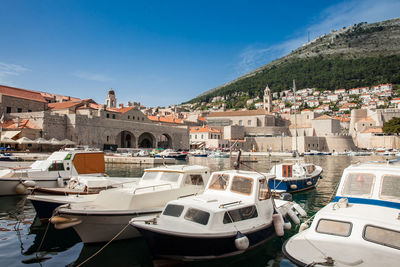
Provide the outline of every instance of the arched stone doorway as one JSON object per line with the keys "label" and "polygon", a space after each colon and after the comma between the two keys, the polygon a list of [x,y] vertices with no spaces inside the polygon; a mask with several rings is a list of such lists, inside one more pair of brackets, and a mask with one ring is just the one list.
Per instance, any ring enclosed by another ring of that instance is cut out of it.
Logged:
{"label": "arched stone doorway", "polygon": [[162,149],[172,148],[172,141],[171,137],[167,134],[162,134],[159,138],[158,145],[157,143],[159,149],[160,148],[164,148]]}
{"label": "arched stone doorway", "polygon": [[155,143],[156,139],[155,138],[151,133],[147,132],[145,132],[140,135],[138,139],[138,146],[141,148],[154,148]]}
{"label": "arched stone doorway", "polygon": [[127,131],[121,131],[117,136],[118,147],[123,148],[132,148],[136,146],[135,137],[131,132]]}

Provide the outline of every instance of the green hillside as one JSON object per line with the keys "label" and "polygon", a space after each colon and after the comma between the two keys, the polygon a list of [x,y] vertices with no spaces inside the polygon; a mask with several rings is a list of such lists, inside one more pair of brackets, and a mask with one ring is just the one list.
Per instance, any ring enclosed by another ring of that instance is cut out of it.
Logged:
{"label": "green hillside", "polygon": [[400,19],[386,21],[372,24],[362,23],[321,36],[294,51],[288,55],[261,67],[231,82],[208,91],[201,95],[189,101],[191,103],[204,101],[209,102],[212,97],[225,95],[228,99],[240,92],[246,92],[250,97],[260,95],[268,83],[272,91],[279,91],[291,88],[293,79],[295,79],[297,88],[309,88],[332,89],[360,87],[386,83],[400,84]]}

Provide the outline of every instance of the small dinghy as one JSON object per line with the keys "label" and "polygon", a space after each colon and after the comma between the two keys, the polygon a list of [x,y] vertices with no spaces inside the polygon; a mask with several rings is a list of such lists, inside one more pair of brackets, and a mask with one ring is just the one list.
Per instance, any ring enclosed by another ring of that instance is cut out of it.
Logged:
{"label": "small dinghy", "polygon": [[301,225],[299,233],[289,239],[283,246],[283,251],[286,257],[295,264],[301,266],[358,266],[363,267],[376,266],[395,267],[399,266],[400,250],[400,164],[386,163],[369,163],[352,165],[344,170],[336,195],[333,201],[317,212],[310,227],[307,222]]}
{"label": "small dinghy", "polygon": [[[285,217],[291,217],[296,224],[300,223],[295,209],[305,216],[304,210],[298,205],[290,201],[272,198],[271,191],[268,187],[268,180],[273,178],[273,175],[265,175],[257,172],[236,170],[214,172],[212,175],[204,193],[197,196],[192,196],[170,201],[159,216],[146,220],[133,218],[129,223],[142,234],[146,241],[154,258],[168,258],[184,260],[199,260],[226,257],[242,253],[255,247],[267,241],[275,235],[283,236],[285,229],[290,229],[291,225]],[[290,193],[284,196],[289,197]]]}

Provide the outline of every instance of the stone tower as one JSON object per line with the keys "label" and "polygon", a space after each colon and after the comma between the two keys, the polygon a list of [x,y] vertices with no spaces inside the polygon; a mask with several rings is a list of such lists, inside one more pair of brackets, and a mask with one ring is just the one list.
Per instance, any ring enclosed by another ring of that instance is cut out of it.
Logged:
{"label": "stone tower", "polygon": [[109,90],[106,100],[106,106],[109,108],[115,108],[117,105],[117,101],[116,99],[114,90],[110,89],[112,90]]}
{"label": "stone tower", "polygon": [[270,113],[272,112],[272,96],[271,91],[268,85],[267,85],[264,91],[264,102],[263,100],[264,109]]}

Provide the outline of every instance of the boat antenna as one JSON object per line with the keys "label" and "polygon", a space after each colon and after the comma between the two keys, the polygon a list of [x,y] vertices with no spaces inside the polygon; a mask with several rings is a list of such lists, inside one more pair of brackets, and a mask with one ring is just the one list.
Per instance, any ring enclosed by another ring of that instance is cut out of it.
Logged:
{"label": "boat antenna", "polygon": [[295,108],[294,106],[295,116],[295,150],[296,158],[298,153],[297,150],[298,152],[297,135],[297,105],[296,101],[297,103],[297,98],[296,89],[295,80],[293,80],[293,84],[294,98],[294,104]]}

